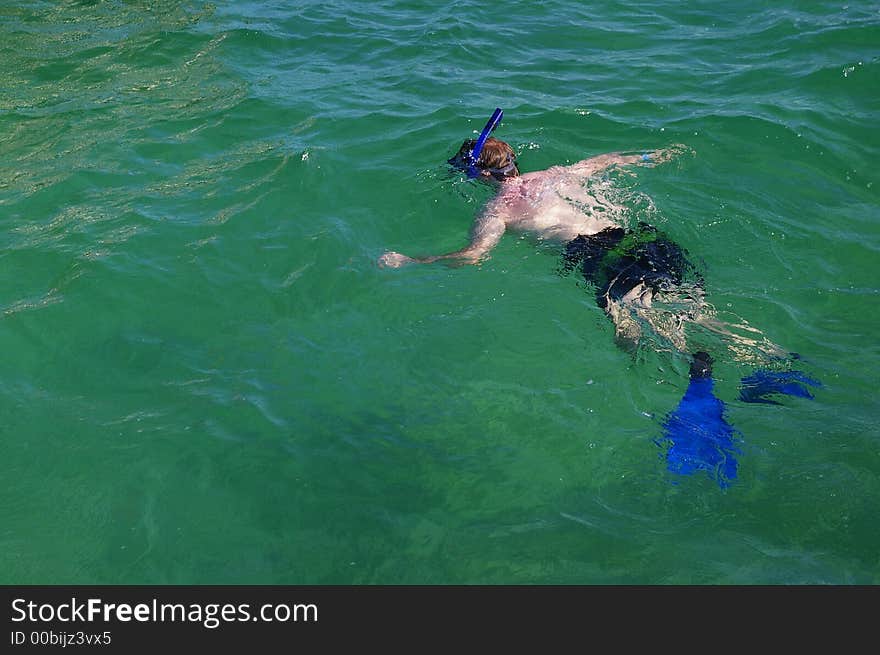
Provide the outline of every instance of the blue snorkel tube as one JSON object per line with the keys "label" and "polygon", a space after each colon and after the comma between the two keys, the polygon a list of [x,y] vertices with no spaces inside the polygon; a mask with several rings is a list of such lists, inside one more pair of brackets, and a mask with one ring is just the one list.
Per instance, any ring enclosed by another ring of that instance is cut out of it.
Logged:
{"label": "blue snorkel tube", "polygon": [[458,156],[451,159],[447,162],[465,170],[470,178],[478,177],[480,173],[476,166],[485,143],[492,131],[497,127],[503,116],[503,111],[497,107],[484,127],[481,133],[470,152],[462,157]]}
{"label": "blue snorkel tube", "polygon": [[491,133],[497,126],[503,116],[503,112],[500,108],[496,108],[492,115],[484,127],[474,146],[469,158],[470,160],[468,168],[468,173],[469,177],[475,177],[480,173],[476,168],[476,164],[479,160],[480,155],[487,139]]}

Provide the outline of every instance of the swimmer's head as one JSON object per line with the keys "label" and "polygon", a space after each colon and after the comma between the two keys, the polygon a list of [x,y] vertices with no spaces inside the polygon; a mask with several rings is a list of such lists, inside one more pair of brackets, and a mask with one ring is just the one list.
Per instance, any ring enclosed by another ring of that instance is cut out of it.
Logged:
{"label": "swimmer's head", "polygon": [[485,141],[476,161],[470,162],[471,155],[477,142],[475,139],[468,139],[463,142],[458,152],[448,163],[459,168],[468,169],[470,163],[480,177],[490,177],[500,181],[506,178],[518,176],[520,173],[517,166],[515,153],[509,144],[490,136]]}

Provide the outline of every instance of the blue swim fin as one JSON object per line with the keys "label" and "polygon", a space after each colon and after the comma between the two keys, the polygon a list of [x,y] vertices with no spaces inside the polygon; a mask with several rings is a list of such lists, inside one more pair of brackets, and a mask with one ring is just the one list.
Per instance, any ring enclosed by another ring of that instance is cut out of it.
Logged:
{"label": "blue swim fin", "polygon": [[658,445],[667,446],[666,457],[668,471],[687,475],[704,469],[722,488],[728,486],[737,476],[737,463],[736,456],[739,452],[735,444],[738,432],[725,419],[725,404],[714,395],[714,382],[711,376],[712,359],[706,352],[694,353],[690,369],[690,383],[677,408],[668,415],[663,424],[663,436],[657,440]]}
{"label": "blue swim fin", "polygon": [[782,394],[811,399],[815,398],[807,386],[820,387],[820,382],[807,376],[801,372],[795,370],[782,372],[765,370],[761,369],[741,379],[740,400],[751,403],[781,404],[769,396],[773,394]]}

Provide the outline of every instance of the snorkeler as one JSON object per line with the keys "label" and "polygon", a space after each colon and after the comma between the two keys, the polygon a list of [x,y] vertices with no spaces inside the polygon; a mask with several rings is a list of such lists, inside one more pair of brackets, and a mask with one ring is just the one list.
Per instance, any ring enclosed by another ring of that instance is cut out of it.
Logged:
{"label": "snorkeler", "polygon": [[617,343],[628,350],[637,348],[646,329],[674,349],[690,358],[689,385],[679,405],[663,422],[664,435],[657,443],[665,446],[668,469],[681,474],[704,469],[724,487],[736,476],[736,431],[725,420],[724,403],[713,394],[712,357],[702,349],[691,349],[688,331],[695,328],[722,335],[736,358],[765,366],[742,380],[740,399],[746,402],[776,403],[774,393],[813,398],[806,385],[817,386],[817,382],[797,371],[775,369],[791,355],[767,340],[753,326],[727,324],[716,320],[711,305],[705,301],[704,280],[684,249],[646,222],[631,230],[612,219],[624,213],[610,199],[586,184],[600,173],[631,166],[655,166],[689,150],[681,145],[636,154],[608,153],[563,166],[521,174],[512,147],[490,135],[503,117],[500,107],[493,113],[477,140],[467,139],[448,163],[468,174],[493,185],[497,192],[476,217],[467,247],[444,254],[412,257],[393,251],[385,252],[378,260],[380,267],[397,268],[408,264],[447,261],[473,265],[485,260],[507,230],[529,234],[565,245],[559,273],[566,274],[578,269],[595,293],[596,302],[613,321]]}

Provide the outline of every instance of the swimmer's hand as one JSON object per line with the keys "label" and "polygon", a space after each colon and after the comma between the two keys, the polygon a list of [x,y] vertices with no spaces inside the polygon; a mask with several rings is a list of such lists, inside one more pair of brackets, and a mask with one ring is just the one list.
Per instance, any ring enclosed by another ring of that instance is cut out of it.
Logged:
{"label": "swimmer's hand", "polygon": [[674,144],[666,148],[650,151],[642,155],[642,162],[650,165],[664,163],[685,155],[695,155],[694,150],[683,144]]}
{"label": "swimmer's hand", "polygon": [[416,260],[401,253],[392,251],[388,251],[381,256],[378,261],[379,268],[399,268],[407,264],[416,262]]}

